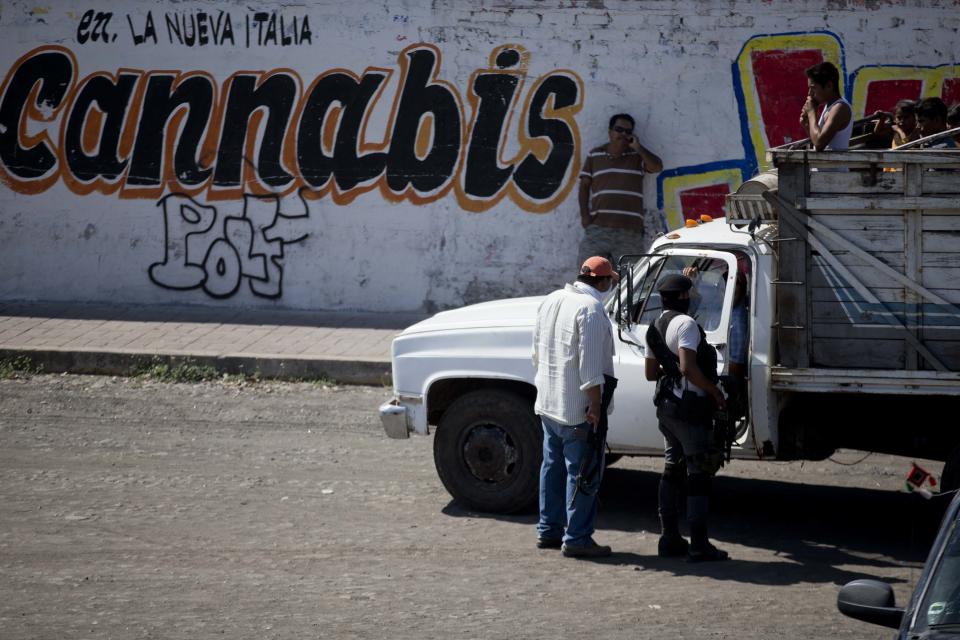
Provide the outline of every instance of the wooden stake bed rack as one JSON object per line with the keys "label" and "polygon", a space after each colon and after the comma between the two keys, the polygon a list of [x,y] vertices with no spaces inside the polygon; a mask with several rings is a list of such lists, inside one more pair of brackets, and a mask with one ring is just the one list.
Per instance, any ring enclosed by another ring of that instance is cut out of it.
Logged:
{"label": "wooden stake bed rack", "polygon": [[[960,316],[960,150],[818,152],[806,150],[774,150],[769,154],[778,172],[777,188],[758,194],[732,194],[726,199],[729,225],[776,223],[775,329],[780,371],[779,384],[803,386],[810,376],[794,376],[788,371],[846,370],[852,372],[887,370],[883,385],[858,385],[868,388],[900,384],[931,393],[930,380],[960,392]],[[898,384],[896,372],[904,372]]]}

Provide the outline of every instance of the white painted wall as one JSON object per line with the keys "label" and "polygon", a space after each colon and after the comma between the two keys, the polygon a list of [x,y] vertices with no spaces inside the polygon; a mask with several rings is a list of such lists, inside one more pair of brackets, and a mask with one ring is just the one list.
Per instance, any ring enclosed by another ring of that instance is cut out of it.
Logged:
{"label": "white painted wall", "polygon": [[[530,53],[524,98],[536,78],[567,68],[582,79],[583,107],[575,117],[581,159],[588,148],[605,141],[607,117],[620,110],[634,113],[642,141],[662,157],[666,170],[724,161],[747,163],[731,66],[751,37],[771,33],[830,31],[841,44],[847,74],[869,65],[915,65],[925,67],[960,64],[960,2],[834,2],[736,1],[631,1],[500,3],[433,1],[262,3],[256,9],[291,18],[309,16],[313,43],[245,47],[239,28],[251,13],[247,2],[0,2],[0,68],[6,88],[17,59],[37,47],[56,44],[71,50],[77,61],[77,81],[96,71],[115,73],[120,69],[206,71],[221,89],[232,72],[292,68],[306,85],[323,72],[341,67],[360,75],[368,66],[394,70],[368,126],[368,139],[383,138],[399,76],[398,57],[406,46],[419,42],[435,45],[442,57],[438,79],[456,86],[469,119],[467,96],[471,74],[485,66],[493,49],[518,43]],[[397,311],[439,309],[498,297],[544,293],[573,275],[580,236],[575,185],[563,201],[546,213],[531,213],[507,197],[483,213],[465,212],[452,192],[430,203],[392,202],[375,189],[342,206],[327,197],[309,203],[309,216],[295,223],[305,240],[285,247],[281,296],[272,300],[252,294],[246,278],[234,294],[218,300],[201,289],[174,290],[155,285],[147,271],[164,257],[163,215],[156,198],[124,199],[118,193],[78,195],[60,179],[33,195],[0,184],[0,299]],[[169,43],[163,15],[229,12],[236,30],[237,45],[191,47]],[[77,42],[78,26],[87,10],[111,13],[108,42]],[[646,177],[650,237],[664,225],[655,175]],[[149,8],[157,28],[158,42],[133,46],[127,15],[140,33]],[[21,122],[26,136],[47,132],[56,145],[63,117],[47,123],[28,117]],[[243,200],[211,201],[204,192],[194,199],[216,207],[220,218],[242,214]],[[517,151],[518,117],[513,117],[504,150],[506,157]],[[302,215],[304,206],[295,193],[284,196],[281,211]]]}

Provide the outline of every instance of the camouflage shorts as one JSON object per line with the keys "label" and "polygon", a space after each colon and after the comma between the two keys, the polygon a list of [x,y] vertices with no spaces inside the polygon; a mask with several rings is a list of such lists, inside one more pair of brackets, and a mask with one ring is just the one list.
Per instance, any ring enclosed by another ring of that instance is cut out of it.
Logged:
{"label": "camouflage shorts", "polygon": [[595,255],[606,257],[615,265],[620,256],[628,254],[636,254],[645,252],[647,243],[643,231],[605,227],[592,225],[585,229],[585,235],[580,245],[577,265],[581,264],[588,258]]}

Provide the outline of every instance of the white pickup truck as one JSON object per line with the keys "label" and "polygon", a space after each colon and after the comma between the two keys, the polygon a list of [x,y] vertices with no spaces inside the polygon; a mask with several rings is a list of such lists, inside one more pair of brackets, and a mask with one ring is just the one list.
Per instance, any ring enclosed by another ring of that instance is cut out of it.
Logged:
{"label": "white pickup truck", "polygon": [[[737,273],[745,274],[748,285],[749,344],[746,412],[731,450],[734,459],[821,460],[840,447],[946,460],[943,484],[960,486],[960,309],[960,199],[960,151],[859,151],[832,153],[786,150],[771,154],[779,172],[759,176],[728,197],[728,216],[659,236],[647,253],[622,260],[622,280],[605,305],[618,341],[615,365],[619,383],[609,421],[608,445],[613,455],[663,455],[653,402],[653,384],[645,379],[642,335],[661,311],[654,284],[659,278],[693,265],[699,268],[697,317],[720,356],[720,373],[724,373]],[[532,331],[540,296],[483,303],[440,313],[403,331],[393,342],[393,398],[379,409],[386,434],[397,439],[435,427],[434,456],[439,476],[453,497],[470,508],[496,512],[523,510],[536,501],[542,432],[533,410]]]}

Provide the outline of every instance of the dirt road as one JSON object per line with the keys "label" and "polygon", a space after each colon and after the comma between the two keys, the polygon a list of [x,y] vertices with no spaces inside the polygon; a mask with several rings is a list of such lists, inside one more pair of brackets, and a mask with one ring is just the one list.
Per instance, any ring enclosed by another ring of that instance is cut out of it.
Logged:
{"label": "dirt road", "polygon": [[[534,549],[534,516],[497,517],[464,511],[449,500],[432,467],[432,436],[392,442],[383,435],[375,410],[389,391],[370,387],[323,388],[307,384],[176,384],[80,376],[39,376],[0,383],[0,638],[462,638],[888,638],[892,632],[841,617],[834,604],[839,586],[856,577],[879,577],[893,583],[900,604],[906,603],[931,539],[930,504],[898,492],[910,461],[876,454],[854,467],[833,463],[735,463],[718,477],[715,537],[734,559],[718,565],[691,565],[656,558],[655,498],[659,460],[618,461],[605,478],[597,539],[616,550],[611,559],[593,563],[562,558],[556,551]],[[836,460],[850,463],[862,455],[843,451]]]}

